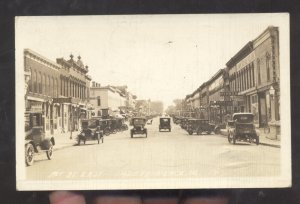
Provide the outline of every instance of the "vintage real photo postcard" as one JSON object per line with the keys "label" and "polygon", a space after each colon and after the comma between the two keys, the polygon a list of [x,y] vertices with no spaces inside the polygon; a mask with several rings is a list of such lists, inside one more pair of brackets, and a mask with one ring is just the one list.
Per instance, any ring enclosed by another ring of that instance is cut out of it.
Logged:
{"label": "vintage real photo postcard", "polygon": [[266,13],[259,14],[132,15],[86,16],[28,16],[15,18],[16,62],[16,189],[21,190],[43,190],[144,189],[229,188],[291,187],[290,69],[289,13]]}

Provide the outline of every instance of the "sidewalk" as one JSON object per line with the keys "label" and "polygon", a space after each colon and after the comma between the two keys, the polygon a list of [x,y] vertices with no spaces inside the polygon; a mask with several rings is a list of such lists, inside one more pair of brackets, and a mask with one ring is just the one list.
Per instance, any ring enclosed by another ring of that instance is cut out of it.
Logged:
{"label": "sidewalk", "polygon": [[79,133],[79,131],[76,131],[72,132],[72,139],[70,139],[71,132],[63,133],[56,133],[54,136],[55,140],[55,144],[53,148],[55,150],[53,151],[60,149],[73,146],[76,144],[77,144],[77,139],[76,141],[77,136]]}
{"label": "sidewalk", "polygon": [[[279,148],[281,147],[281,143],[280,140],[276,140],[270,139],[268,138],[268,134],[265,134],[263,128],[261,128],[259,129],[260,133],[260,139],[259,137],[260,142],[260,145],[262,145],[274,147]],[[227,137],[227,136],[226,132],[227,133],[226,129],[221,129],[220,132],[220,134]]]}

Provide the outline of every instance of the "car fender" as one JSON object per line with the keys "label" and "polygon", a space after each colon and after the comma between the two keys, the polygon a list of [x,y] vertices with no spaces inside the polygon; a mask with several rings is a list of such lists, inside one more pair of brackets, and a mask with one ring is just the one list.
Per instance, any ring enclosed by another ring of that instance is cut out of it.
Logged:
{"label": "car fender", "polygon": [[55,143],[54,139],[52,136],[51,138],[47,138],[42,141],[40,145],[43,150],[48,150],[52,144],[53,145],[54,145],[53,142]]}
{"label": "car fender", "polygon": [[37,147],[34,142],[35,141],[31,140],[26,139],[25,142],[25,148],[26,146],[26,145],[31,144],[33,147],[35,152],[38,152]]}

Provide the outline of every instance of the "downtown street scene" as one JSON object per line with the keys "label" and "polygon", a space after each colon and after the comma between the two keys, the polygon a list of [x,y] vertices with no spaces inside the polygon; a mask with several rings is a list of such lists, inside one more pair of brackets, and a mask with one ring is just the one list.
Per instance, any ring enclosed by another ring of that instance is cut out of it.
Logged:
{"label": "downtown street scene", "polygon": [[[108,18],[97,22],[92,19],[86,25],[78,19],[73,21],[62,19],[61,25],[56,25],[50,20],[41,19],[32,29],[40,30],[40,40],[18,41],[19,57],[23,59],[18,68],[23,68],[24,92],[24,136],[16,135],[23,142],[22,149],[17,154],[17,159],[23,157],[21,178],[26,181],[78,181],[91,182],[95,180],[108,181],[121,179],[157,179],[264,178],[271,179],[283,176],[282,148],[286,137],[291,137],[282,131],[281,92],[280,40],[281,32],[280,26],[274,24],[272,18],[253,29],[255,19],[242,27],[249,30],[238,34],[228,22],[228,29],[224,30],[223,20],[216,24],[211,22],[212,28],[207,28],[203,23],[203,34],[195,37],[202,25],[190,19],[190,26],[200,27],[183,32],[174,24],[168,25],[168,18],[164,17],[150,20],[146,17],[136,18],[125,17],[123,18]],[[32,19],[25,19],[17,23],[24,36]],[[76,22],[83,28],[77,34],[73,33]],[[221,30],[225,36],[210,35]],[[178,24],[183,26],[185,21],[175,18]],[[98,32],[97,23],[103,27],[103,32]],[[228,44],[237,41],[236,45],[229,49]],[[147,32],[155,28],[158,34]],[[53,42],[59,47],[51,49]],[[65,28],[59,37],[58,31]],[[54,30],[47,33],[48,27]],[[124,36],[117,31],[123,30]],[[48,50],[41,46],[49,46]]]}

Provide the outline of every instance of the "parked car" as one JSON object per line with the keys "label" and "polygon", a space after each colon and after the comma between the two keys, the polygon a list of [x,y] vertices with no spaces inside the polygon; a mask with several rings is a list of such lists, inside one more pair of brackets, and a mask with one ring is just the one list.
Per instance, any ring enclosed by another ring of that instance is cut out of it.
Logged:
{"label": "parked car", "polygon": [[147,139],[147,128],[145,128],[145,126],[147,119],[142,117],[136,117],[132,118],[132,119],[130,124],[134,127],[130,130],[131,139],[136,134],[145,134],[145,135]]}
{"label": "parked car", "polygon": [[171,118],[167,117],[162,117],[164,118],[160,118],[159,128],[159,132],[161,132],[161,130],[169,130],[167,131],[171,132]]}
{"label": "parked car", "polygon": [[181,128],[186,130],[188,126],[188,120],[191,118],[182,118],[180,121],[180,126]]}
{"label": "parked car", "polygon": [[29,130],[25,132],[25,162],[27,166],[31,166],[34,162],[34,156],[35,154],[46,153],[48,159],[51,160],[53,152],[53,147],[55,144],[55,140],[53,136],[49,137],[46,137],[45,133],[42,126],[37,126],[33,127]]}
{"label": "parked car", "polygon": [[221,134],[227,136],[229,135],[229,131],[231,127],[232,129],[234,126],[234,121],[231,120],[227,121],[227,122],[224,128],[220,129],[219,133],[214,132],[216,133],[214,134]]}
{"label": "parked car", "polygon": [[202,119],[188,119],[188,124],[186,129],[190,136],[191,135],[194,133],[197,133],[199,135],[203,133],[204,132],[208,133],[206,134],[211,134],[212,131],[214,131],[214,125],[210,124],[209,121],[210,120]]}
{"label": "parked car", "polygon": [[87,140],[97,140],[98,144],[99,144],[101,140],[101,143],[105,142],[104,141],[103,136],[103,130],[101,130],[100,123],[100,121],[102,120],[93,118],[91,119],[86,119],[81,121],[81,131],[77,137],[78,145],[80,145],[81,141],[85,144]]}
{"label": "parked car", "polygon": [[229,143],[236,144],[237,141],[242,141],[249,142],[251,143],[255,141],[256,144],[259,145],[259,131],[255,129],[254,122],[254,115],[251,113],[236,113],[234,114],[233,115],[233,121],[232,127],[229,127],[229,132],[228,139]]}

